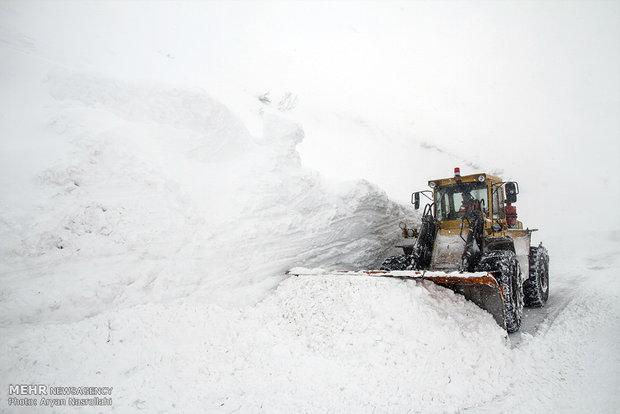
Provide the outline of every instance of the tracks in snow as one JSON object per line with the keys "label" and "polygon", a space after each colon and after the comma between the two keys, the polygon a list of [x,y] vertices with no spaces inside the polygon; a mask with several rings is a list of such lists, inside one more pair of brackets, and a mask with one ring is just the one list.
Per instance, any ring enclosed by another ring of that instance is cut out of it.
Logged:
{"label": "tracks in snow", "polygon": [[534,336],[547,332],[555,320],[572,300],[575,296],[574,288],[565,287],[561,287],[551,291],[548,301],[544,307],[540,308],[525,308],[523,316],[521,328],[518,332],[509,335],[513,348],[520,346],[525,336],[530,335]]}

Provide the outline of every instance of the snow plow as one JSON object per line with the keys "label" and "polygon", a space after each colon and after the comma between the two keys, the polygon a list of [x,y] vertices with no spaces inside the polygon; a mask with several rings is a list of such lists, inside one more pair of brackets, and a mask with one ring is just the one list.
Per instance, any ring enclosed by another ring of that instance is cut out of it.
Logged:
{"label": "snow plow", "polygon": [[[516,202],[519,189],[517,182],[505,182],[499,177],[484,173],[461,176],[459,168],[455,168],[453,177],[428,181],[429,190],[413,192],[411,200],[416,210],[420,208],[422,196],[428,200],[424,208],[419,229],[409,229],[405,223],[401,223],[402,241],[395,247],[402,248],[403,254],[386,258],[380,270],[340,273],[377,277],[392,277],[404,279],[427,280],[452,290],[489,312],[500,326],[510,333],[519,331],[524,307],[543,307],[549,296],[549,256],[543,245],[531,246],[531,234],[538,229],[523,228],[523,223],[517,220]],[[294,269],[289,273],[302,275]]]}

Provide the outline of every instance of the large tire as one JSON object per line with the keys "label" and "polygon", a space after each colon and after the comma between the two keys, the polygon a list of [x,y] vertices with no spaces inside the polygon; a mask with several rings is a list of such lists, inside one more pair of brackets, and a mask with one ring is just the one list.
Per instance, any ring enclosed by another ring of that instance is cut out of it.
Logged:
{"label": "large tire", "polygon": [[520,327],[523,313],[524,298],[521,280],[521,273],[519,263],[514,252],[506,250],[499,250],[497,251],[488,251],[484,253],[477,267],[477,271],[484,271],[491,272],[496,279],[501,288],[503,297],[506,329],[509,334],[518,331]]}
{"label": "large tire", "polygon": [[386,258],[381,266],[381,270],[385,270],[389,271],[396,270],[406,270],[410,267],[411,263],[412,257],[411,255],[401,255],[399,256],[393,256]]}
{"label": "large tire", "polygon": [[525,300],[525,306],[538,308],[543,307],[547,301],[549,294],[549,258],[547,250],[541,244],[537,247],[530,247],[529,266],[529,277],[523,284]]}

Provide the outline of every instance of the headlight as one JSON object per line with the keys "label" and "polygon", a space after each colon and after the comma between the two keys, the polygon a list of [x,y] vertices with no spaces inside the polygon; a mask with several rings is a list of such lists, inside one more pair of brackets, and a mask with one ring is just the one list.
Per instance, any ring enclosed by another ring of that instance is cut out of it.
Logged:
{"label": "headlight", "polygon": [[478,179],[479,182],[484,182],[485,180],[485,176],[483,175],[479,175],[477,179]]}
{"label": "headlight", "polygon": [[432,181],[431,180],[428,184],[430,188],[434,188],[436,187],[436,183]]}
{"label": "headlight", "polygon": [[502,229],[501,225],[498,223],[493,223],[492,227],[493,231],[498,232]]}

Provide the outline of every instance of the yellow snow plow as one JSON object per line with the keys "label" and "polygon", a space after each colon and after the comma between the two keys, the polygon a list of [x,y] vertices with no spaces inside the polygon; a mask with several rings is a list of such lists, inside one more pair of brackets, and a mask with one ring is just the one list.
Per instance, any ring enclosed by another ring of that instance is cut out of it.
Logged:
{"label": "yellow snow plow", "polygon": [[[515,205],[519,188],[517,182],[504,182],[501,178],[484,173],[461,176],[459,168],[455,168],[454,177],[429,181],[430,190],[419,191],[412,194],[412,201],[416,210],[420,208],[421,197],[425,197],[429,201],[424,208],[419,229],[408,229],[406,224],[401,223],[403,240],[397,247],[403,250],[403,255],[387,257],[379,270],[371,270],[356,272],[329,272],[339,274],[422,280],[428,280],[462,295],[490,313],[501,327],[511,333],[520,329],[523,306],[540,307],[546,303],[549,292],[549,257],[544,246],[530,246],[532,229],[524,229],[522,223],[518,221]],[[297,275],[310,274],[293,269],[288,273]]]}

